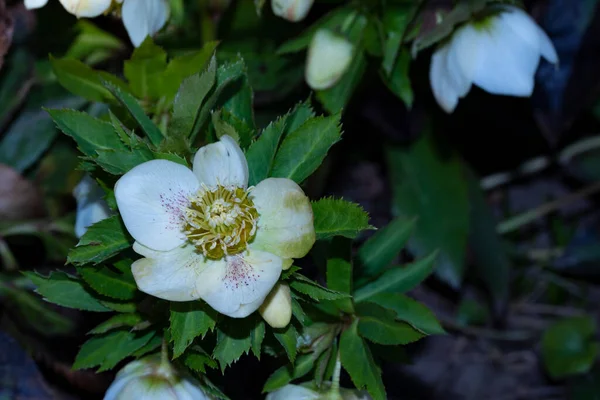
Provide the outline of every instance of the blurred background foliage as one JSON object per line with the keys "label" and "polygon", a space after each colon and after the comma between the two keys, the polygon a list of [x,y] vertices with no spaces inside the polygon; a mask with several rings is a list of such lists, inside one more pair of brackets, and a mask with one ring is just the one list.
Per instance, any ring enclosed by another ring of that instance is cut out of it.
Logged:
{"label": "blurred background foliage", "polygon": [[[559,69],[543,61],[537,73],[535,94],[529,99],[493,96],[475,87],[451,116],[441,112],[430,93],[428,75],[431,46],[447,35],[455,24],[465,20],[486,1],[317,1],[304,21],[293,24],[273,15],[268,3],[259,10],[252,0],[171,0],[171,21],[154,39],[174,57],[218,39],[217,57],[224,61],[243,57],[254,93],[255,119],[259,128],[309,97],[327,113],[343,112],[344,138],[304,187],[312,199],[334,194],[359,203],[371,214],[371,225],[385,228],[391,245],[408,242],[400,261],[409,261],[439,250],[435,275],[410,293],[431,308],[450,335],[426,338],[401,355],[380,354],[391,360],[383,366],[389,398],[439,399],[598,399],[598,304],[600,300],[600,73],[600,14],[595,0],[529,0],[523,5],[552,38],[560,57]],[[66,13],[56,0],[32,13],[18,0],[0,3],[0,249],[0,398],[99,398],[112,378],[109,373],[99,374],[69,370],[74,356],[89,329],[99,322],[97,315],[58,308],[40,300],[21,271],[63,268],[68,249],[78,242],[73,231],[75,201],[71,193],[83,174],[74,144],[60,135],[44,108],[77,108],[99,116],[107,106],[71,94],[62,87],[52,68],[52,57],[69,57],[117,75],[133,49],[121,24],[110,16],[81,21]],[[306,48],[317,26],[341,29],[360,51],[340,81],[330,89],[311,92],[304,80]],[[258,369],[254,359],[235,364],[231,372],[238,385],[228,388],[230,398],[261,398],[262,385],[272,369],[267,358]],[[414,224],[410,236],[391,221]],[[434,24],[438,13],[450,13],[442,25]],[[304,267],[320,278],[318,265]],[[79,70],[73,71],[71,84],[78,85]],[[368,239],[370,233],[356,241],[356,247]]]}

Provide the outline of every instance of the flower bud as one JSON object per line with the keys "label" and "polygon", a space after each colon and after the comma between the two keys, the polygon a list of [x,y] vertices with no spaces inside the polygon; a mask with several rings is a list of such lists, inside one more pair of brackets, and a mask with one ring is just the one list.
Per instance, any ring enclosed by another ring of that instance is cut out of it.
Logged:
{"label": "flower bud", "polygon": [[75,233],[78,238],[84,235],[88,227],[110,216],[110,211],[108,205],[103,198],[103,191],[93,179],[86,175],[73,190],[73,195],[76,200],[77,206],[75,226]]}
{"label": "flower bud", "polygon": [[309,46],[305,77],[306,81],[311,88],[317,90],[322,90],[334,86],[348,68],[352,60],[354,47],[352,43],[342,36],[337,35],[330,31],[323,29],[316,31]]}
{"label": "flower bud", "polygon": [[84,17],[91,18],[99,16],[108,10],[112,4],[112,0],[59,0],[65,9],[70,13],[78,17]]}
{"label": "flower bud", "polygon": [[364,391],[360,391],[355,389],[337,388],[332,388],[331,382],[324,382],[320,390],[317,389],[311,381],[300,385],[289,384],[277,390],[270,393],[266,396],[265,400],[330,400],[334,399],[339,400],[371,400],[371,397]]}
{"label": "flower bud", "polygon": [[166,362],[161,362],[160,355],[154,355],[129,363],[123,369],[119,371],[115,379],[105,394],[104,400],[130,400],[134,399],[155,400],[182,400],[186,399],[203,400],[210,399],[199,386],[197,382],[190,378],[179,376],[175,370]]}
{"label": "flower bud", "polygon": [[278,283],[271,291],[259,309],[259,311],[262,316],[269,325],[274,328],[282,328],[287,326],[290,322],[292,313],[291,304],[291,294],[289,286],[286,284]]}
{"label": "flower bud", "polygon": [[314,1],[315,0],[272,0],[271,3],[272,10],[275,15],[285,19],[291,22],[297,22],[303,20],[307,15]]}

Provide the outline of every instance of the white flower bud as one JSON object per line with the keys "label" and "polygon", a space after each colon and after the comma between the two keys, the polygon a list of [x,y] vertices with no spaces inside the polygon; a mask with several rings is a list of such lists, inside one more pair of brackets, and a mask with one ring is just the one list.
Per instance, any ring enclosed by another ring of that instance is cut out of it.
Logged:
{"label": "white flower bud", "polygon": [[70,13],[79,17],[84,17],[91,18],[96,17],[101,15],[109,9],[112,3],[112,0],[59,0],[65,9]]}
{"label": "white flower bud", "polygon": [[165,24],[169,18],[170,10],[168,3],[164,0],[124,0],[122,10],[122,19],[127,32],[133,45],[137,47],[149,36],[152,36],[160,30]]}
{"label": "white flower bud", "polygon": [[88,227],[110,216],[110,210],[107,204],[102,197],[104,193],[95,181],[86,175],[73,190],[73,195],[76,200],[77,206],[75,228],[76,237],[80,237],[84,235]]}
{"label": "white flower bud", "polygon": [[28,9],[35,9],[40,8],[46,5],[48,1],[49,0],[24,0],[24,4],[27,10]]}
{"label": "white flower bud", "polygon": [[161,361],[160,355],[154,355],[129,363],[123,369],[119,371],[115,379],[105,394],[104,400],[186,400],[190,399],[199,400],[207,400],[211,398],[205,394],[199,386],[197,382],[190,378],[179,376],[169,364]]}
{"label": "white flower bud", "polygon": [[334,399],[339,400],[372,400],[368,393],[354,389],[338,388],[331,389],[331,382],[324,382],[321,390],[314,389],[312,382],[299,385],[289,384],[281,388],[270,393],[266,396],[265,400],[330,400]]}
{"label": "white flower bud", "polygon": [[351,63],[354,51],[354,46],[347,39],[328,30],[322,29],[315,33],[309,46],[305,76],[306,81],[311,88],[317,90],[322,90],[332,87],[343,75]]}
{"label": "white flower bud", "polygon": [[259,311],[262,316],[269,325],[274,328],[281,328],[285,327],[289,324],[292,315],[291,300],[291,293],[288,284],[278,283],[271,291],[259,309]]}
{"label": "white flower bud", "polygon": [[271,3],[272,10],[275,15],[285,19],[292,22],[297,22],[303,20],[307,15],[311,8],[313,4],[314,0],[272,0]]}

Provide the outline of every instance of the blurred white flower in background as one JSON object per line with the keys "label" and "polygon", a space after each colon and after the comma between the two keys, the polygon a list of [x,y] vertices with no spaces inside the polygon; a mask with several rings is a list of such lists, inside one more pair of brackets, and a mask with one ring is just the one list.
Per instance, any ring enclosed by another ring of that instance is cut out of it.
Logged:
{"label": "blurred white flower in background", "polygon": [[430,67],[430,82],[435,99],[447,113],[453,112],[457,105],[459,98],[465,97],[473,84],[492,94],[526,97],[531,96],[534,86],[534,77],[541,57],[554,64],[558,63],[558,57],[552,42],[546,34],[526,12],[514,6],[503,5],[492,9],[493,14],[476,21],[472,21],[460,27],[441,45],[437,48],[432,57]]}
{"label": "blurred white flower in background", "polygon": [[306,82],[312,89],[319,90],[327,89],[335,85],[345,72],[351,63],[354,53],[354,47],[352,43],[342,36],[325,29],[320,29],[314,35],[309,46],[305,76]]}
{"label": "blurred white flower in background", "polygon": [[74,189],[73,194],[76,200],[77,206],[75,228],[75,233],[77,237],[81,237],[86,231],[88,227],[104,219],[108,218],[111,214],[110,210],[105,200],[103,199],[104,193],[98,184],[90,177],[86,174]]}
{"label": "blurred white flower in background", "polygon": [[[138,47],[148,36],[152,36],[160,30],[168,20],[170,12],[169,5],[166,0],[114,0],[114,5],[122,5],[121,10],[121,16],[125,27],[130,39],[134,46]],[[65,9],[70,13],[80,18],[92,18],[97,17],[110,11],[113,7],[113,0],[59,0]],[[46,5],[49,0],[25,0],[25,7],[28,9],[35,9],[40,8]]]}
{"label": "blurred white flower in background", "polygon": [[274,14],[291,22],[297,22],[303,20],[307,15],[311,8],[313,4],[314,0],[271,0],[271,7]]}
{"label": "blurred white flower in background", "polygon": [[142,359],[131,362],[118,372],[115,379],[105,394],[104,400],[203,400],[207,400],[211,398],[204,393],[196,381],[188,377],[183,377],[178,374],[169,363],[161,359],[160,355],[153,355]]}

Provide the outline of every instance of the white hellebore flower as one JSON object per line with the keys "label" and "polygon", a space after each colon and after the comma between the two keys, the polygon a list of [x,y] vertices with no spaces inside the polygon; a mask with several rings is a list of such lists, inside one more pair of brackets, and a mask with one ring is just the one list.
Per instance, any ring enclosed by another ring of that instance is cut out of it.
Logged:
{"label": "white hellebore flower", "polygon": [[558,63],[558,57],[552,42],[546,34],[526,12],[514,6],[498,6],[495,13],[481,20],[468,23],[457,29],[448,40],[434,52],[430,66],[430,82],[435,99],[446,112],[451,113],[455,108],[459,99],[464,97],[469,91],[472,83],[493,94],[527,97],[531,95],[534,87],[534,78],[541,56],[553,64]]}
{"label": "white hellebore flower", "polygon": [[320,29],[314,35],[309,46],[305,76],[306,81],[311,88],[317,90],[322,90],[334,86],[343,75],[349,66],[353,58],[354,48],[353,44],[345,38],[326,29]]}
{"label": "white hellebore flower", "polygon": [[109,217],[111,213],[107,203],[103,198],[104,193],[98,184],[86,174],[75,187],[73,192],[77,205],[75,226],[74,228],[76,236],[80,237],[84,235],[88,227],[100,221]]}
{"label": "white hellebore flower", "polygon": [[291,22],[298,22],[304,19],[307,15],[311,8],[313,4],[314,0],[271,0],[271,7],[274,14]]}
{"label": "white hellebore flower", "polygon": [[122,11],[122,19],[127,32],[133,45],[137,47],[149,36],[152,36],[162,28],[168,20],[170,11],[169,6],[166,0],[118,0],[118,2],[123,2]]}
{"label": "white hellebore flower", "polygon": [[331,382],[324,382],[324,388],[320,391],[314,390],[310,387],[314,384],[311,382],[306,384],[300,385],[289,384],[268,394],[264,400],[351,400],[371,400],[371,397],[366,392],[353,389],[338,388],[336,393],[328,389],[331,387]]}
{"label": "white hellebore flower", "polygon": [[271,291],[259,309],[260,314],[271,327],[276,328],[284,328],[289,324],[292,314],[292,309],[291,294],[289,286],[283,283],[278,283]]}
{"label": "white hellebore flower", "polygon": [[114,381],[105,393],[104,400],[130,400],[134,399],[147,400],[207,400],[211,399],[201,389],[196,381],[190,378],[179,376],[175,370],[166,362],[161,362],[160,355],[154,355],[129,363],[118,372]]}
{"label": "white hellebore flower", "polygon": [[[112,3],[112,0],[59,0],[65,9],[70,13],[78,17],[84,17],[91,18],[99,16],[106,12],[110,7]],[[27,9],[41,8],[47,4],[48,0],[25,0],[24,4]]]}
{"label": "white hellebore flower", "polygon": [[258,309],[278,280],[282,269],[291,266],[292,258],[304,257],[315,242],[312,208],[309,201],[299,186],[291,180],[282,178],[269,178],[248,189],[248,166],[242,150],[231,137],[224,135],[219,141],[200,148],[194,157],[192,170],[180,164],[165,160],[154,160],[138,165],[121,177],[115,185],[115,194],[118,207],[126,227],[135,240],[133,250],[145,257],[133,263],[132,271],[139,289],[153,296],[172,301],[189,301],[202,299],[220,313],[236,318],[243,318]]}

